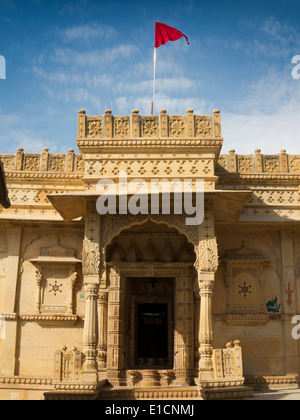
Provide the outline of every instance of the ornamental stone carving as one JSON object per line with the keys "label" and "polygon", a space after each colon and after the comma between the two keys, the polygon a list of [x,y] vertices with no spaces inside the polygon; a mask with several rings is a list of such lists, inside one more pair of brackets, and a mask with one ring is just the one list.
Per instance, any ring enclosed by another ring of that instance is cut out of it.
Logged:
{"label": "ornamental stone carving", "polygon": [[88,119],[87,130],[87,137],[95,138],[97,137],[101,137],[102,135],[102,119],[98,118],[90,118]]}
{"label": "ornamental stone carving", "polygon": [[100,251],[99,244],[91,242],[89,239],[85,238],[85,239],[83,243],[82,262],[83,266],[83,274],[86,275],[95,275],[99,274],[101,257],[100,259]]}
{"label": "ornamental stone carving", "polygon": [[196,250],[197,257],[196,261],[195,266],[198,272],[211,272],[213,273],[217,271],[219,265],[218,246],[216,238],[210,238],[212,239],[202,240]]}
{"label": "ornamental stone carving", "polygon": [[212,125],[210,117],[196,117],[196,136],[211,137],[212,137]]}

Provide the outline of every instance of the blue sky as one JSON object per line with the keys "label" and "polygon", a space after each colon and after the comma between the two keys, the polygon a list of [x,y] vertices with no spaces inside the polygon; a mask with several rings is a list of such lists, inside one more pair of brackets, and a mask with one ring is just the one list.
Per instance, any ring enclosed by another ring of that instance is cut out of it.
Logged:
{"label": "blue sky", "polygon": [[155,20],[175,27],[187,35],[191,41],[189,47],[183,38],[160,47],[157,52],[156,114],[163,107],[170,114],[184,114],[189,107],[199,114],[210,114],[215,109],[220,109],[222,115],[224,142],[223,153],[233,148],[239,153],[252,153],[259,147],[263,153],[278,153],[285,148],[289,153],[300,154],[300,81],[292,78],[292,57],[300,54],[300,0],[223,1],[193,0],[151,1],[119,0],[60,0],[0,0],[0,54],[6,58],[6,80],[0,80],[0,153],[15,153],[20,145],[28,152],[41,152],[43,147],[49,147],[51,152],[65,152],[71,147],[76,150],[77,116],[78,109],[85,109],[89,115],[100,115],[110,108],[114,115],[126,115],[136,108],[143,114],[150,114],[152,97],[154,32]]}

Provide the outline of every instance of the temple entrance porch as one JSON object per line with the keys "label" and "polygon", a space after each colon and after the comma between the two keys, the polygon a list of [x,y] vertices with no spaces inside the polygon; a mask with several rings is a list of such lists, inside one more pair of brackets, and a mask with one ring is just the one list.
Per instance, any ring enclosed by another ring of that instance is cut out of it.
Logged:
{"label": "temple entrance porch", "polygon": [[[150,222],[126,230],[113,240],[107,251],[110,289],[108,300],[108,337],[107,360],[107,379],[112,386],[123,386],[139,383],[146,386],[149,382],[158,384],[172,381],[177,385],[187,386],[194,383],[195,360],[195,334],[194,285],[196,275],[194,264],[196,258],[192,247],[185,236],[167,226]],[[160,375],[159,371],[168,371],[168,380],[164,375]]]}

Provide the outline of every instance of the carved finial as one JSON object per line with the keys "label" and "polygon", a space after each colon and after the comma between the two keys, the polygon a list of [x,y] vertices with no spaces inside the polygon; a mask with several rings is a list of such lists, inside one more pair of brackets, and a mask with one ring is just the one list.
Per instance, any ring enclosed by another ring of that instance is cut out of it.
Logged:
{"label": "carved finial", "polygon": [[163,108],[160,112],[160,114],[165,114],[168,112],[164,109]]}
{"label": "carved finial", "polygon": [[77,113],[85,115],[86,113],[86,111],[84,110],[79,110],[79,112]]}
{"label": "carved finial", "polygon": [[139,114],[139,110],[135,109],[132,111],[132,114]]}
{"label": "carved finial", "polygon": [[111,115],[112,113],[112,111],[110,110],[106,110],[105,113],[107,115]]}
{"label": "carved finial", "polygon": [[192,109],[188,109],[187,112],[187,114],[193,114],[194,112],[194,110]]}
{"label": "carved finial", "polygon": [[213,114],[220,114],[220,110],[215,110],[214,109]]}

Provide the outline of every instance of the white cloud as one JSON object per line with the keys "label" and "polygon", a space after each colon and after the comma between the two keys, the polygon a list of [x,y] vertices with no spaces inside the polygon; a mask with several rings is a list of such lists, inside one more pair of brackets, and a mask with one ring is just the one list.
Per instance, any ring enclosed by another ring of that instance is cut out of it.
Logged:
{"label": "white cloud", "polygon": [[290,72],[287,69],[284,74],[274,73],[263,78],[256,83],[249,86],[249,90],[242,101],[236,108],[236,113],[227,112],[223,113],[223,135],[225,139],[224,146],[224,150],[236,149],[237,153],[251,153],[258,148],[265,154],[278,154],[282,149],[286,149],[289,154],[300,154],[300,121],[299,114],[300,92],[300,81],[296,81],[292,79]]}
{"label": "white cloud", "polygon": [[[189,97],[184,97],[184,98],[168,96],[165,94],[157,94],[155,100],[155,114],[158,115],[161,109],[166,109],[168,114],[184,115],[188,109],[194,109],[196,114],[206,114],[210,112],[211,107],[204,99],[200,99]],[[142,115],[151,115],[152,96],[131,97],[124,97],[124,96],[116,98],[115,102],[116,108],[116,112],[127,115],[130,114],[133,109],[138,109]]]}
{"label": "white cloud", "polygon": [[[32,130],[24,128],[24,125],[18,116],[12,115],[5,115],[0,112],[0,126],[2,127],[0,137],[0,153],[16,153],[18,148],[21,147],[23,148],[25,152],[37,153],[42,152],[43,148],[47,146],[47,140],[40,137],[35,134]],[[56,151],[54,145],[53,149],[54,153]]]}
{"label": "white cloud", "polygon": [[94,39],[98,39],[100,42],[100,39],[105,40],[112,38],[116,34],[116,30],[112,27],[108,25],[102,25],[94,23],[94,24],[74,26],[61,31],[59,31],[60,35],[64,42],[68,42],[79,41],[88,42]]}
{"label": "white cloud", "polygon": [[121,44],[121,45],[115,47],[103,49],[95,50],[91,50],[83,52],[74,49],[66,48],[65,49],[59,48],[56,49],[52,58],[52,61],[57,64],[65,66],[72,66],[71,68],[77,67],[81,67],[85,68],[99,66],[103,67],[111,64],[119,59],[128,59],[138,52],[138,47],[134,45]]}

